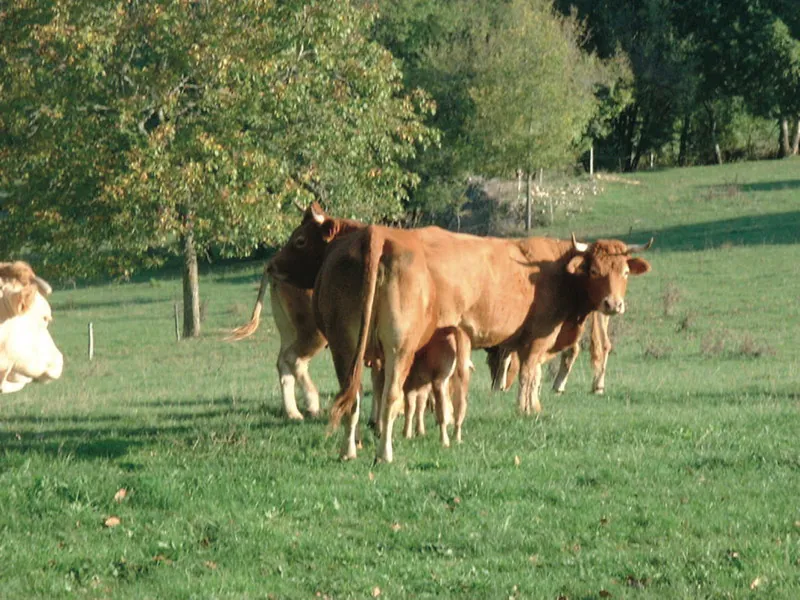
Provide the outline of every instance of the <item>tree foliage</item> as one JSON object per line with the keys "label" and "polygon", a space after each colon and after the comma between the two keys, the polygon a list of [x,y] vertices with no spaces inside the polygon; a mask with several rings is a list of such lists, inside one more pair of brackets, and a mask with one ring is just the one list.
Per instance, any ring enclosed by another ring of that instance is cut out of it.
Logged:
{"label": "tree foliage", "polygon": [[540,167],[551,167],[570,162],[591,120],[597,112],[597,99],[594,93],[599,80],[600,62],[580,49],[581,26],[573,19],[557,15],[548,1],[512,0],[495,24],[472,46],[476,75],[470,90],[476,108],[470,127],[471,140],[480,151],[480,162],[486,174],[511,175],[517,168],[529,173]]}
{"label": "tree foliage", "polygon": [[421,115],[434,107],[422,92],[404,90],[401,74],[390,53],[367,37],[374,16],[368,11],[333,0],[312,3],[245,0],[230,3],[171,0],[94,3],[70,0],[41,3],[18,0],[2,13],[0,62],[4,75],[0,98],[0,187],[5,215],[0,221],[5,256],[26,252],[66,273],[122,272],[144,262],[160,261],[165,251],[179,252],[177,242],[190,229],[198,251],[213,247],[228,255],[247,253],[260,242],[279,243],[297,218],[291,202],[320,198],[339,214],[367,218],[396,217],[415,178],[403,165],[421,147],[435,141],[435,134],[421,122]]}

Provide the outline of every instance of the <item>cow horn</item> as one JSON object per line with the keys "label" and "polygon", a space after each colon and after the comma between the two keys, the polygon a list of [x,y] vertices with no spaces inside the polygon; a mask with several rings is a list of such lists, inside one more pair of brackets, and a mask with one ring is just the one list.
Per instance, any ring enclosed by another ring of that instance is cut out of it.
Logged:
{"label": "cow horn", "polygon": [[44,296],[49,296],[52,292],[52,288],[45,280],[38,276],[34,276],[35,282],[40,293]]}
{"label": "cow horn", "polygon": [[318,224],[322,224],[325,220],[325,214],[321,210],[321,209],[315,201],[310,208],[312,217]]}
{"label": "cow horn", "polygon": [[652,238],[645,244],[635,244],[627,246],[627,253],[638,252],[642,252],[648,250],[652,245],[654,241],[654,237],[650,237]]}
{"label": "cow horn", "polygon": [[582,253],[586,252],[590,246],[586,243],[577,242],[574,232],[571,235],[572,239],[572,243],[575,250]]}

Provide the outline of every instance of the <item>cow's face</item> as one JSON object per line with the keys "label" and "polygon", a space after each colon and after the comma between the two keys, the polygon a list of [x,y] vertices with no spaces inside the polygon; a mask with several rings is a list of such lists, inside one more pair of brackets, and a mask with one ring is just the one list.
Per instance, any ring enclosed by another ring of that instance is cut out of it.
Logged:
{"label": "cow's face", "polygon": [[47,381],[57,379],[61,376],[63,368],[63,356],[54,343],[49,331],[49,324],[53,320],[50,305],[40,291],[46,293],[51,290],[46,283],[36,278],[25,284],[16,279],[0,278],[0,370],[0,392],[5,393],[16,391],[32,380]]}
{"label": "cow's face", "polygon": [[337,221],[327,216],[319,205],[315,201],[305,212],[301,223],[293,232],[287,242],[273,258],[268,267],[269,274],[276,279],[304,289],[312,289],[323,261],[326,249],[337,233]]}
{"label": "cow's face", "polygon": [[646,246],[627,246],[622,242],[615,240],[599,240],[589,246],[575,242],[575,249],[580,253],[571,259],[567,267],[568,272],[585,278],[587,295],[593,308],[607,315],[616,315],[625,313],[625,296],[628,280],[631,275],[640,275],[648,272],[651,268],[649,263],[644,259],[630,256],[630,252],[647,248],[650,244]]}

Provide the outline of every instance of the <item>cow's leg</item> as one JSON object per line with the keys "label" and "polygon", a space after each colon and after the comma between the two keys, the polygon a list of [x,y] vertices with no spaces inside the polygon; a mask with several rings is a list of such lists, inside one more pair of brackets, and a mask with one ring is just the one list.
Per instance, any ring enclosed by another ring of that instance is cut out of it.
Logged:
{"label": "cow's leg", "polygon": [[[281,385],[283,404],[285,413],[288,418],[294,420],[303,420],[303,416],[297,408],[295,392],[295,383],[297,378],[298,364],[301,360],[295,352],[292,345],[280,348],[277,364]],[[305,367],[307,379],[307,360]]]}
{"label": "cow's leg", "polygon": [[454,437],[459,444],[462,440],[462,426],[466,416],[467,408],[467,395],[471,373],[470,369],[471,361],[470,357],[471,351],[471,339],[459,329],[456,333],[456,363],[455,367],[456,375],[453,388]]}
{"label": "cow's leg", "polygon": [[591,345],[591,351],[593,370],[594,374],[592,388],[592,392],[596,394],[603,394],[605,386],[605,377],[608,357],[612,347],[611,341],[608,332],[609,316],[595,311],[592,316]]}
{"label": "cow's leg", "polygon": [[295,377],[300,386],[303,395],[305,399],[306,409],[309,414],[313,417],[317,417],[320,412],[320,403],[318,391],[310,376],[308,368],[310,360],[310,358],[298,358],[295,363]]}
{"label": "cow's leg", "polygon": [[381,421],[380,417],[381,409],[381,404],[385,378],[385,371],[374,363],[371,370],[372,388],[372,403],[369,421],[370,426],[379,438],[381,435]]}
{"label": "cow's leg", "polygon": [[553,384],[553,390],[557,393],[562,394],[565,390],[567,380],[573,366],[580,352],[580,344],[579,341],[561,352],[561,358],[559,371]]}
{"label": "cow's leg", "polygon": [[449,413],[449,378],[433,386],[433,391],[436,414],[436,418],[439,426],[440,434],[440,441],[443,447],[450,447],[450,440],[447,428],[451,419]]}
{"label": "cow's leg", "polygon": [[537,339],[528,346],[521,349],[519,353],[520,365],[520,383],[518,393],[518,404],[519,410],[522,414],[541,413],[540,392],[542,377],[542,364],[547,355],[547,349],[551,347],[555,336]]}
{"label": "cow's leg", "polygon": [[418,401],[419,392],[413,391],[415,392],[407,392],[404,396],[404,402],[405,406],[404,413],[404,437],[407,439],[412,439],[414,432],[414,424]]}
{"label": "cow's leg", "polygon": [[424,391],[417,394],[415,427],[416,425],[416,434],[423,437],[426,433],[424,419],[430,394],[430,389],[426,388]]}
{"label": "cow's leg", "polygon": [[361,395],[360,390],[356,395],[356,403],[351,413],[344,418],[345,428],[345,433],[341,449],[340,454],[342,460],[349,460],[357,458],[357,449],[359,445],[358,435],[357,431],[360,411]]}
{"label": "cow's leg", "polygon": [[[356,401],[351,413],[345,415],[343,419],[344,427],[344,433],[340,453],[341,460],[349,460],[357,458],[358,436],[357,428],[360,414],[361,396],[361,390],[356,395]],[[331,350],[334,366],[340,386],[344,386],[347,379],[350,367],[355,351],[347,342],[353,343],[351,339],[343,342],[342,347],[335,348],[331,345]]]}
{"label": "cow's leg", "polygon": [[540,394],[542,374],[542,370],[541,363],[537,360],[531,364],[528,362],[522,364],[520,376],[520,385],[518,398],[519,408],[523,414],[540,413],[542,409],[540,401]]}
{"label": "cow's leg", "polygon": [[385,382],[381,403],[381,426],[382,434],[377,448],[376,460],[390,463],[393,459],[392,434],[394,421],[401,408],[404,399],[403,386],[410,370],[414,356],[414,352],[399,352],[395,355],[387,356],[385,367]]}

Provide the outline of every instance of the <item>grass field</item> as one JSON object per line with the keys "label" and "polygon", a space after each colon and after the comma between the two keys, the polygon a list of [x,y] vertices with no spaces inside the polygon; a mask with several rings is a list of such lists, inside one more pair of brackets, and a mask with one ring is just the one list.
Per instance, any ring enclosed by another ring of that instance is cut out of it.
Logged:
{"label": "grass field", "polygon": [[[67,358],[63,380],[3,397],[0,412],[0,592],[2,598],[644,598],[800,598],[800,161],[783,161],[646,173],[604,183],[605,193],[588,201],[583,214],[546,232],[554,235],[613,236],[640,243],[655,235],[651,273],[630,283],[627,314],[612,323],[616,348],[610,359],[606,397],[591,396],[588,357],[580,357],[564,396],[543,393],[544,415],[538,419],[517,416],[514,394],[490,395],[488,372],[478,351],[463,444],[443,450],[434,433],[417,440],[396,439],[394,464],[373,466],[374,441],[368,436],[358,461],[338,462],[339,435],[326,436],[326,420],[287,423],[280,414],[280,390],[275,368],[277,336],[269,317],[252,339],[233,345],[220,342],[221,332],[248,320],[262,265],[210,270],[200,281],[206,307],[203,339],[177,344],[171,314],[180,293],[180,280],[159,274],[142,283],[59,290],[53,294],[54,336]],[[327,404],[336,389],[329,356],[323,353],[310,368]],[[96,360],[86,359],[86,327],[91,320],[96,332]],[[128,496],[116,503],[115,494],[124,487]],[[103,525],[113,515],[118,526]]]}

